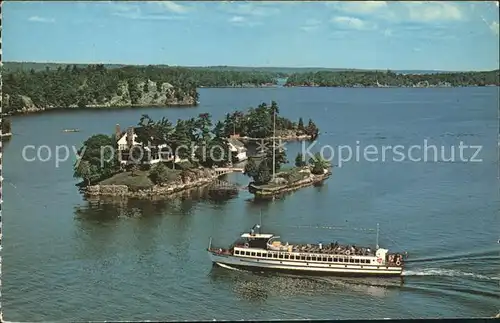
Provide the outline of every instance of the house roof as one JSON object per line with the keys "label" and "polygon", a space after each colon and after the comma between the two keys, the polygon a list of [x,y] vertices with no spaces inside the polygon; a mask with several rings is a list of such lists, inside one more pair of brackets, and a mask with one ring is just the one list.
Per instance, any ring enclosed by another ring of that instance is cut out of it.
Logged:
{"label": "house roof", "polygon": [[232,138],[228,138],[228,142],[237,148],[245,148],[244,144],[240,141],[236,139]]}
{"label": "house roof", "polygon": [[[119,140],[124,137],[127,133],[127,130],[123,131],[121,131],[120,134],[119,138],[116,139]],[[144,127],[139,127],[135,126],[137,127],[132,127],[133,129],[134,134],[137,134],[137,130],[141,131],[140,130]]]}

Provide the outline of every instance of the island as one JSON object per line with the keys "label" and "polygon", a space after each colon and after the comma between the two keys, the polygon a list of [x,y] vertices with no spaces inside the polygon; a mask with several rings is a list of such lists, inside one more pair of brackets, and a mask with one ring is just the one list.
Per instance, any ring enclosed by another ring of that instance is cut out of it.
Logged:
{"label": "island", "polygon": [[[9,115],[43,111],[53,109],[130,107],[155,106],[197,106],[199,98],[197,87],[249,87],[272,86],[277,83],[276,74],[257,71],[235,71],[220,69],[159,66],[114,66],[107,68],[104,64],[78,65],[57,65],[54,69],[43,64],[20,64],[14,65],[7,63],[3,70],[3,91],[2,95],[3,113]],[[39,68],[44,65],[44,69]],[[31,66],[29,70],[25,69]]]}
{"label": "island", "polygon": [[500,70],[489,71],[485,72],[464,72],[444,73],[422,74],[412,74],[396,73],[389,70],[385,71],[364,71],[355,70],[353,71],[321,71],[301,73],[294,73],[289,76],[286,82],[285,86],[290,87],[302,86],[307,87],[453,87],[476,86],[500,86]]}
{"label": "island", "polygon": [[[280,116],[278,102],[272,101],[270,105],[262,103],[257,107],[235,114],[246,116],[236,121],[231,115],[214,123],[210,114],[201,112],[197,117],[186,120],[178,119],[175,124],[165,117],[160,120],[153,120],[147,115],[143,115],[136,126],[127,128],[124,132],[117,123],[113,135],[97,134],[87,139],[78,152],[79,157],[74,166],[74,177],[83,180],[78,185],[86,196],[116,196],[142,198],[150,198],[169,195],[197,187],[209,185],[221,176],[234,172],[243,172],[253,179],[249,188],[259,185],[274,185],[277,178],[287,179],[288,183],[278,182],[280,192],[290,187],[297,188],[328,177],[327,165],[320,159],[313,159],[309,165],[296,159],[296,167],[301,168],[278,173],[274,179],[264,175],[271,173],[267,165],[272,165],[273,159],[276,172],[287,162],[285,152],[281,146],[263,145],[263,154],[249,158],[245,144],[239,140],[243,134],[262,140],[277,140],[279,130],[286,140],[292,137],[311,140],[318,136],[319,130],[311,119],[308,126],[301,125],[301,118],[297,123]],[[236,164],[247,162],[244,167]],[[309,175],[303,175],[309,170]]]}
{"label": "island", "polygon": [[1,118],[1,140],[3,141],[10,140],[10,139],[12,136],[11,123],[10,119],[6,118]]}
{"label": "island", "polygon": [[[283,164],[287,162],[285,152],[278,149],[272,157],[272,153],[268,154],[263,158],[259,160],[251,159],[245,165],[244,173],[253,179],[249,186],[249,192],[260,198],[273,198],[298,189],[312,185],[320,184],[330,177],[331,173],[331,164],[323,159],[321,155],[317,153],[307,161],[306,157],[299,152],[295,159],[295,167],[285,169],[281,169]],[[275,158],[274,163],[275,168],[273,173],[273,157]]]}

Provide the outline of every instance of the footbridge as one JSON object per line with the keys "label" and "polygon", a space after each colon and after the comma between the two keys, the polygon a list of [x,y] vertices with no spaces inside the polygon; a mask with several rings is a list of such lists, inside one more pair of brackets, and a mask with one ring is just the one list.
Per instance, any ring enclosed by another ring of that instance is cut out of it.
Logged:
{"label": "footbridge", "polygon": [[220,176],[236,172],[244,173],[244,168],[232,167],[223,167],[221,168],[216,168],[214,169],[216,173],[217,176]]}

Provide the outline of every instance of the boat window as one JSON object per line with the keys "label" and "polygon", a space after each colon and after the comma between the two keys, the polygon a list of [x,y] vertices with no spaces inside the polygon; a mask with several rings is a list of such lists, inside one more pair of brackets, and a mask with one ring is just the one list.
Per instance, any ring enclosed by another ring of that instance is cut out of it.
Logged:
{"label": "boat window", "polygon": [[283,259],[283,254],[279,254],[278,258],[281,259]]}
{"label": "boat window", "polygon": [[304,260],[310,261],[311,259],[311,257],[310,256],[306,256],[306,259]]}
{"label": "boat window", "polygon": [[312,256],[311,259],[312,261],[316,261],[317,260],[316,256]]}
{"label": "boat window", "polygon": [[289,259],[290,257],[290,256],[286,254],[285,257],[285,259]]}
{"label": "boat window", "polygon": [[334,260],[332,258],[328,258],[327,260],[328,262],[332,262]]}
{"label": "boat window", "polygon": [[360,260],[359,259],[355,259],[355,263],[360,263]]}
{"label": "boat window", "polygon": [[305,260],[306,257],[304,256],[300,256],[301,261],[302,260]]}
{"label": "boat window", "polygon": [[256,254],[257,253],[253,252],[252,251],[251,256],[255,256]]}
{"label": "boat window", "polygon": [[339,262],[343,262],[345,260],[343,258],[339,258]]}
{"label": "boat window", "polygon": [[245,251],[245,255],[249,256],[250,254],[250,252],[249,251]]}
{"label": "boat window", "polygon": [[350,263],[354,263],[354,259],[350,258],[349,261]]}
{"label": "boat window", "polygon": [[274,253],[273,256],[273,258],[277,258],[278,257],[276,253]]}
{"label": "boat window", "polygon": [[262,255],[259,251],[257,254],[257,257],[261,257]]}
{"label": "boat window", "polygon": [[239,250],[235,250],[234,254],[235,253],[237,256],[239,254]]}

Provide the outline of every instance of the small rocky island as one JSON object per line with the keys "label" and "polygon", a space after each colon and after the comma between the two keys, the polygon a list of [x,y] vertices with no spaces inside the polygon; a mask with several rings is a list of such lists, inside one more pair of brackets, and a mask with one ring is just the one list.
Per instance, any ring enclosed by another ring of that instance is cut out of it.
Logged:
{"label": "small rocky island", "polygon": [[10,119],[5,118],[1,118],[1,140],[4,141],[10,140],[10,139],[12,136],[11,123]]}
{"label": "small rocky island", "polygon": [[[154,120],[143,114],[136,127],[129,127],[123,132],[118,124],[112,136],[101,134],[94,135],[85,141],[79,152],[81,159],[74,165],[74,177],[83,180],[79,185],[84,194],[90,196],[113,196],[143,198],[166,196],[189,189],[209,185],[220,176],[233,172],[243,172],[254,179],[254,183],[264,185],[268,178],[265,174],[269,158],[273,157],[278,170],[286,161],[286,156],[283,150],[277,149],[273,155],[272,150],[263,146],[264,155],[257,158],[248,158],[246,144],[239,138],[255,138],[266,142],[276,134],[274,140],[305,139],[312,140],[318,136],[319,130],[311,119],[306,127],[301,120],[294,122],[280,116],[278,104],[273,101],[270,106],[263,102],[256,108],[250,108],[246,113],[240,112],[227,115],[225,120],[213,123],[210,113],[201,113],[198,117],[185,120],[178,119],[175,124],[165,118]],[[303,185],[308,181],[316,181],[326,176],[326,166],[320,161],[313,165],[300,164],[296,161],[302,171],[280,172],[276,178],[301,178],[299,182],[291,180],[292,186]],[[248,162],[245,169],[232,166],[237,163]],[[302,176],[310,168],[309,176]],[[320,166],[322,175],[318,174]]]}
{"label": "small rocky island", "polygon": [[249,185],[249,192],[260,198],[271,198],[308,186],[321,183],[330,177],[331,173],[331,167],[330,163],[323,159],[318,153],[307,161],[306,157],[300,153],[296,156],[294,168],[282,169],[282,163],[287,161],[286,156],[284,151],[276,150],[274,155],[275,159],[275,170],[273,175],[272,166],[272,156],[268,155],[259,161],[255,161],[255,159],[250,159],[245,166],[244,174],[254,179]]}

